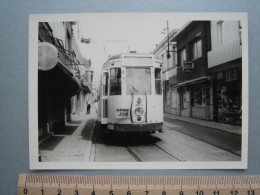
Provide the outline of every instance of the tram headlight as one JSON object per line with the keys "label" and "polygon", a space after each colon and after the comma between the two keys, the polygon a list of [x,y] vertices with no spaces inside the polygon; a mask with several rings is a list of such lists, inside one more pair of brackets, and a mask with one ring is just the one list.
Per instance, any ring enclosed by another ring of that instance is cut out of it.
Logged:
{"label": "tram headlight", "polygon": [[139,107],[135,109],[135,113],[137,116],[141,116],[144,112],[143,108]]}
{"label": "tram headlight", "polygon": [[141,103],[141,99],[140,96],[137,100],[137,103],[140,104]]}

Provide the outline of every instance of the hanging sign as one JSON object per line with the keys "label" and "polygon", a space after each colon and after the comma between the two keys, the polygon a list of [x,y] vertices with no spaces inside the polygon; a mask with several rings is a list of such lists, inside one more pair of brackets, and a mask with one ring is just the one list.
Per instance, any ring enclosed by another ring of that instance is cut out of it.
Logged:
{"label": "hanging sign", "polygon": [[58,51],[56,47],[50,43],[46,42],[40,42],[38,46],[38,69],[41,70],[46,71],[51,69],[55,67],[57,64],[59,60],[58,55]]}
{"label": "hanging sign", "polygon": [[193,62],[187,61],[183,61],[183,71],[186,72],[192,72],[192,71],[194,67],[194,66]]}

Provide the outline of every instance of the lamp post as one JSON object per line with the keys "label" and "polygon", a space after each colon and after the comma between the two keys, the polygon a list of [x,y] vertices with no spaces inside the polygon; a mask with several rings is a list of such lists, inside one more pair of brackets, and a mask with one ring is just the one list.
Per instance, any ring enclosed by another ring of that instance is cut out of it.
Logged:
{"label": "lamp post", "polygon": [[167,21],[167,57],[168,59],[171,58],[170,52],[174,53],[178,51],[175,50],[177,49],[176,46],[176,42],[174,42],[173,46],[173,50],[170,50],[170,39],[169,35],[170,37],[169,33],[169,29],[168,20]]}

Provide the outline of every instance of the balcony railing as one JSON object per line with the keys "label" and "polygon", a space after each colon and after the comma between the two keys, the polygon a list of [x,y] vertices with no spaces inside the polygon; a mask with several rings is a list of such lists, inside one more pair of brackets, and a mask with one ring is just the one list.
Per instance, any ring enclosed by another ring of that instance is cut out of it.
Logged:
{"label": "balcony railing", "polygon": [[79,72],[79,68],[78,65],[81,65],[76,61],[74,53],[68,50],[66,50],[64,44],[62,40],[57,38],[53,36],[52,30],[47,23],[39,23],[39,40],[48,42],[54,45],[62,56],[59,56],[62,63],[66,66],[70,66],[70,67],[78,72]]}

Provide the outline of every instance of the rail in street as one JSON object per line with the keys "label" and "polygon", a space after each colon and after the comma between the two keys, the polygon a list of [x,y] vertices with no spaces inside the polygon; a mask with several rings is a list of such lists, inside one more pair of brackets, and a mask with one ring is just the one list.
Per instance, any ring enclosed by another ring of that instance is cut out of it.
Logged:
{"label": "rail in street", "polygon": [[[120,134],[114,133],[108,134],[104,132],[104,130],[97,125],[95,132],[93,143],[95,156],[93,160],[96,162],[152,162],[197,161],[239,161],[241,158],[239,147],[241,147],[240,139],[240,135],[235,135],[213,129],[174,120],[170,120],[166,119],[163,133],[157,133],[148,135],[132,134]],[[206,134],[205,131],[209,131]]]}

